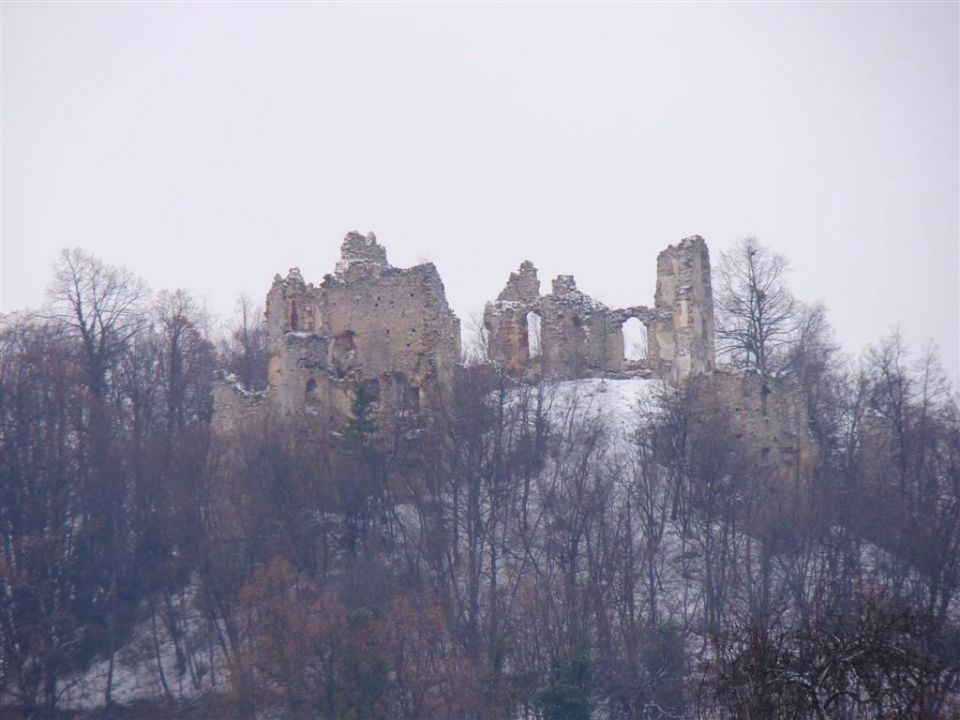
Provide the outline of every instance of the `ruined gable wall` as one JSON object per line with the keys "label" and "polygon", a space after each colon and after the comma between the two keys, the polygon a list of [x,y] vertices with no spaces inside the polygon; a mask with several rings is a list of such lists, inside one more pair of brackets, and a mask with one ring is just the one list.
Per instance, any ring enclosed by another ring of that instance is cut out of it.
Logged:
{"label": "ruined gable wall", "polygon": [[540,299],[540,283],[535,265],[527,260],[522,262],[517,272],[511,273],[504,288],[498,296],[496,301],[526,304],[534,304]]}
{"label": "ruined gable wall", "polygon": [[529,328],[527,314],[532,306],[498,301],[494,303],[487,303],[484,314],[484,326],[487,343],[487,359],[501,366],[508,372],[520,376],[531,362],[530,353]]}
{"label": "ruined gable wall", "polygon": [[536,269],[530,261],[524,261],[516,272],[510,274],[506,285],[494,302],[486,304],[484,314],[484,327],[487,343],[487,359],[505,368],[509,373],[521,375],[530,363],[531,344],[530,337],[531,330],[527,317],[530,312],[538,312],[540,299],[540,283]]}
{"label": "ruined gable wall", "polygon": [[276,275],[266,298],[265,311],[267,326],[267,339],[270,356],[268,367],[268,383],[271,387],[281,384],[282,380],[279,374],[282,366],[281,359],[285,351],[285,335],[290,332],[302,332],[311,333],[320,331],[322,321],[320,317],[317,290],[312,284],[305,284],[298,268],[291,268],[286,278]]}
{"label": "ruined gable wall", "polygon": [[573,277],[560,275],[553,281],[551,294],[542,299],[540,304],[541,324],[541,346],[544,362],[544,372],[555,377],[580,377],[592,371],[603,371],[607,369],[607,338],[609,331],[609,321],[607,308],[578,290]]}
{"label": "ruined gable wall", "polygon": [[275,357],[278,370],[275,382],[270,388],[275,409],[283,415],[297,414],[304,411],[316,415],[321,415],[332,423],[338,418],[349,417],[353,396],[353,388],[348,378],[339,375],[331,361],[331,339],[324,335],[302,332],[288,332],[283,339],[283,350]]}

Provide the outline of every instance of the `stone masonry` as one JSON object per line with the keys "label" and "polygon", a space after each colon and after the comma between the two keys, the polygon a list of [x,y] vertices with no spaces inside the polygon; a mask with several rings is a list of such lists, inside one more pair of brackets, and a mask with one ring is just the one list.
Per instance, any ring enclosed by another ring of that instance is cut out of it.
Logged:
{"label": "stone masonry", "polygon": [[460,322],[447,304],[443,284],[433,263],[402,269],[389,265],[385,250],[372,234],[350,233],[344,239],[335,273],[327,275],[319,285],[305,283],[298,268],[291,269],[285,278],[277,274],[265,300],[270,355],[267,391],[254,395],[222,382],[215,395],[215,427],[228,429],[240,415],[259,412],[281,416],[314,415],[334,426],[355,418],[361,403],[381,413],[419,414],[421,403],[452,383],[454,371],[460,360]]}
{"label": "stone masonry", "polygon": [[[430,263],[404,269],[393,267],[373,234],[348,233],[343,240],[340,261],[318,286],[305,282],[297,268],[276,276],[265,300],[270,355],[267,390],[254,394],[224,380],[215,387],[214,431],[223,433],[282,417],[311,418],[335,428],[355,419],[365,408],[381,417],[401,415],[415,419],[452,387],[461,361],[460,323],[448,304],[438,270]],[[657,282],[653,306],[609,308],[580,291],[571,275],[560,275],[552,281],[550,294],[541,295],[537,270],[529,260],[522,263],[495,300],[487,304],[484,315],[488,360],[519,382],[541,378],[568,379],[595,376],[613,377],[635,375],[661,378],[674,384],[696,382],[704,413],[721,407],[730,412],[738,433],[765,456],[773,452],[780,462],[806,470],[815,455],[806,428],[802,395],[786,381],[715,369],[713,302],[708,248],[703,238],[694,235],[666,248],[657,258]],[[635,317],[646,327],[647,357],[639,361],[625,359],[623,324]]]}
{"label": "stone masonry", "polygon": [[766,377],[753,370],[724,370],[692,378],[697,413],[691,430],[696,434],[701,424],[708,426],[712,416],[728,424],[734,435],[754,455],[754,459],[778,470],[780,478],[798,481],[812,475],[817,459],[817,448],[808,428],[808,417],[801,388],[789,378]]}
{"label": "stone masonry", "polygon": [[[692,236],[661,252],[657,261],[657,287],[653,308],[640,306],[612,309],[594,300],[577,289],[573,276],[561,275],[552,281],[552,292],[542,297],[536,268],[527,260],[513,273],[497,299],[486,306],[484,316],[489,358],[517,375],[531,373],[564,378],[626,373],[665,377],[677,382],[689,377],[711,372],[714,367],[714,326],[709,254],[704,238]],[[625,359],[623,325],[630,318],[638,318],[647,329],[647,358],[632,362]],[[540,320],[539,356],[531,352],[531,314]]]}

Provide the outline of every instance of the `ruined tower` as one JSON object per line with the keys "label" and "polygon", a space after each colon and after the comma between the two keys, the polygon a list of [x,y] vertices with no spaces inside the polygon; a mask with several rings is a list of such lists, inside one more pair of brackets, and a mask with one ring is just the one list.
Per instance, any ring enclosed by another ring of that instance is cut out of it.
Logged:
{"label": "ruined tower", "polygon": [[344,238],[336,270],[318,285],[305,283],[298,268],[292,268],[285,278],[277,274],[265,300],[269,354],[268,389],[259,395],[242,394],[242,388],[219,388],[215,418],[221,427],[231,424],[231,416],[255,402],[264,412],[282,416],[309,414],[322,417],[334,424],[355,418],[359,404],[373,407],[378,413],[420,413],[421,402],[451,386],[455,366],[460,362],[460,323],[446,301],[444,286],[434,265],[428,262],[408,269],[390,266],[386,253],[373,234],[350,233]]}

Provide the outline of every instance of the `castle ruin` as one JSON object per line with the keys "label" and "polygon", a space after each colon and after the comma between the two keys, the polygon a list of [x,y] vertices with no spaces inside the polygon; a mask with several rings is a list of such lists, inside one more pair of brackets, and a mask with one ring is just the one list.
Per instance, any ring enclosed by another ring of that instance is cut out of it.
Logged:
{"label": "castle ruin", "polygon": [[[305,282],[297,268],[276,276],[265,300],[269,349],[268,388],[255,394],[226,379],[215,386],[214,431],[222,433],[257,419],[298,418],[342,426],[368,411],[388,418],[403,415],[416,419],[453,387],[461,361],[460,322],[448,304],[437,268],[431,262],[404,269],[393,267],[373,234],[348,233],[343,240],[340,261],[318,286]],[[570,274],[553,279],[550,294],[541,295],[537,270],[529,260],[522,263],[495,300],[486,304],[483,320],[488,362],[517,381],[638,376],[661,379],[675,385],[693,382],[702,398],[729,411],[740,435],[767,455],[773,448],[784,462],[796,463],[799,452],[812,456],[802,399],[790,382],[715,369],[714,319],[709,252],[703,237],[691,236],[659,253],[656,264],[657,280],[653,306],[610,308],[581,292]],[[633,317],[646,328],[646,358],[627,360],[623,327]]]}
{"label": "castle ruin", "polygon": [[459,321],[447,303],[444,287],[434,264],[428,263],[405,269],[393,267],[373,234],[347,233],[334,274],[328,274],[318,286],[304,281],[298,268],[292,268],[285,278],[277,274],[266,298],[266,318],[269,355],[267,391],[248,394],[232,383],[220,383],[215,394],[215,425],[222,428],[236,424],[239,419],[270,411],[280,416],[317,415],[334,425],[357,415],[359,405],[374,406],[382,411],[419,413],[423,395],[449,386],[461,357]]}
{"label": "castle ruin", "polygon": [[[591,375],[644,374],[680,382],[691,376],[709,373],[714,369],[714,325],[709,253],[704,239],[694,235],[661,252],[657,260],[657,285],[653,309],[645,306],[610,309],[578,290],[573,276],[561,275],[552,281],[552,293],[541,297],[536,267],[526,260],[510,278],[496,300],[487,304],[484,315],[489,359],[519,376],[532,371],[554,378],[577,378]],[[630,318],[636,318],[646,327],[646,359],[628,362],[625,352],[623,326]],[[539,326],[539,352],[533,352],[533,317]]]}

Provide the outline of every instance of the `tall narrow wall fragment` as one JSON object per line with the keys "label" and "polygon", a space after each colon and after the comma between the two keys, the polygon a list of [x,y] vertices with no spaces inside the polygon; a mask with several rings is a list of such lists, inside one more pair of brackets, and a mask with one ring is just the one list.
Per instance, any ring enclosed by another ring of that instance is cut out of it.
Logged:
{"label": "tall narrow wall fragment", "polygon": [[691,375],[698,375],[711,372],[715,365],[714,328],[714,314],[709,253],[705,242],[701,236],[691,236],[661,252],[657,260],[657,285],[655,299],[655,309],[669,312],[669,318],[665,313],[656,323],[648,343],[650,357],[659,364],[660,371],[676,381],[684,380]]}

